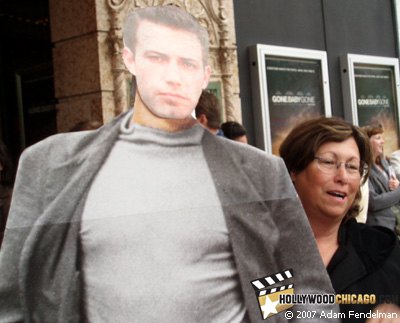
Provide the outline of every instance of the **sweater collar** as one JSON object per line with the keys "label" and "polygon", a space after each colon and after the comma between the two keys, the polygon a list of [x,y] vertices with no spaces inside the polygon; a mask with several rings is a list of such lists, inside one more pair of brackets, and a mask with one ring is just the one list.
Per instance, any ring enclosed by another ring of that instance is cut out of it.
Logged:
{"label": "sweater collar", "polygon": [[139,144],[154,146],[172,147],[196,146],[201,145],[202,138],[205,130],[206,129],[198,123],[191,128],[175,132],[171,132],[141,125],[135,123],[135,124],[130,125],[130,121],[133,115],[133,109],[125,117],[120,127],[120,133],[118,139],[127,142],[132,142]]}

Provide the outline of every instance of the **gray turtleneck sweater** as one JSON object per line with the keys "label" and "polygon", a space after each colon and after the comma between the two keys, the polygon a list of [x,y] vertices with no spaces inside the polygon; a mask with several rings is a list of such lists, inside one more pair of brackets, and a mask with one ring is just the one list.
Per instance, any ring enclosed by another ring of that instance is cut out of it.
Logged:
{"label": "gray turtleneck sweater", "polygon": [[90,322],[241,322],[246,314],[241,294],[237,272],[232,253],[223,213],[213,181],[203,154],[201,142],[204,129],[201,125],[179,132],[167,132],[134,124],[128,128],[131,113],[122,125],[120,135],[103,166],[92,183],[83,213],[81,232],[83,256],[84,293],[86,316]]}

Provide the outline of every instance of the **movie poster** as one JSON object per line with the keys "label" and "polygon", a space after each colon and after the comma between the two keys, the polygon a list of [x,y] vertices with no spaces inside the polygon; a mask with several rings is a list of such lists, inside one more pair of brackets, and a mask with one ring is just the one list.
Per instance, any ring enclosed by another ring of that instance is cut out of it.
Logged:
{"label": "movie poster", "polygon": [[399,149],[399,141],[398,116],[393,67],[376,67],[359,64],[354,66],[358,120],[359,126],[374,125],[382,126],[384,132],[383,134],[385,142],[384,147],[385,155],[389,156],[394,151]]}
{"label": "movie poster", "polygon": [[325,115],[321,65],[321,61],[317,60],[310,60],[286,58],[266,57],[266,67],[269,107],[272,150],[272,154],[279,155],[279,147],[281,143],[294,126],[307,119],[319,116]]}

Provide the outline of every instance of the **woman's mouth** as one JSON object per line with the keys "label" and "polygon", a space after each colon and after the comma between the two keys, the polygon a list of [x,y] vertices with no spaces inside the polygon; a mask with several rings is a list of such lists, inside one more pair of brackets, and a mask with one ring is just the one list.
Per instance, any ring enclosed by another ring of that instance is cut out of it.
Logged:
{"label": "woman's mouth", "polygon": [[342,192],[336,191],[329,191],[326,193],[332,196],[341,200],[344,200],[346,198],[347,194]]}

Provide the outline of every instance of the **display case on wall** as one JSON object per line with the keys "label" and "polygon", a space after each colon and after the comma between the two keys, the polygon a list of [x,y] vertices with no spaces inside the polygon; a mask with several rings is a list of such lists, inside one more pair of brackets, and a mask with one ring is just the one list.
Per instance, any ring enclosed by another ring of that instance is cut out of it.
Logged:
{"label": "display case on wall", "polygon": [[384,148],[386,156],[395,150],[399,149],[399,111],[398,107],[399,99],[399,63],[397,58],[371,56],[350,54],[341,55],[340,61],[345,119],[354,124],[360,126],[374,125],[382,127],[384,131],[385,144]]}
{"label": "display case on wall", "polygon": [[278,155],[280,144],[295,125],[305,120],[322,115],[331,116],[329,84],[326,52],[322,51],[258,44],[249,48],[249,52],[252,86],[254,117],[255,115],[256,144],[259,148],[271,153]]}

